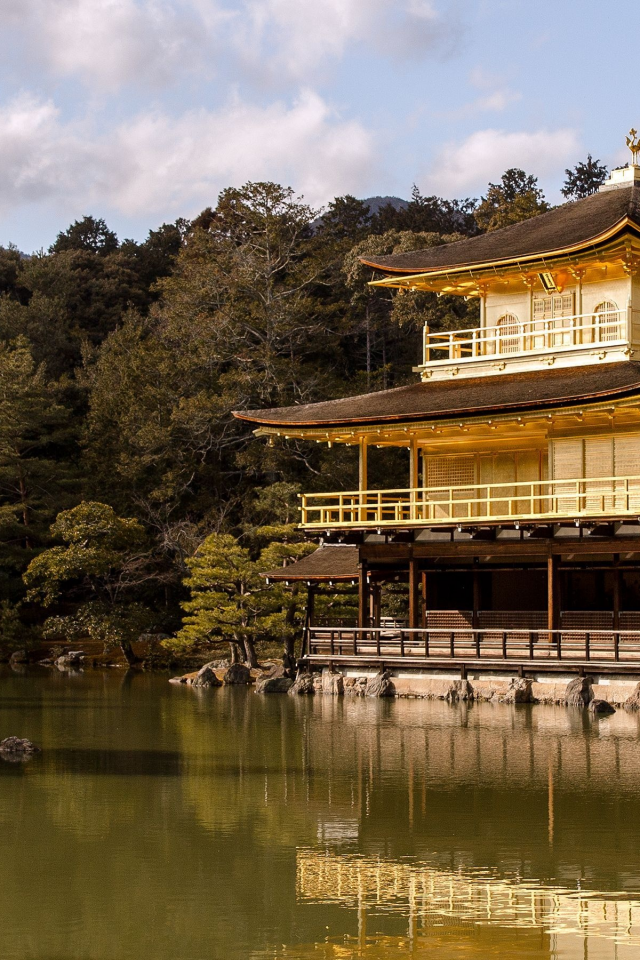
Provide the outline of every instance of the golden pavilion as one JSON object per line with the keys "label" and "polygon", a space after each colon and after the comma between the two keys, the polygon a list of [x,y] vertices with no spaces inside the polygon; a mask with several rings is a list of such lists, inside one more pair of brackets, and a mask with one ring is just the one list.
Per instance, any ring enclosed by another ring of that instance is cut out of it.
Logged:
{"label": "golden pavilion", "polygon": [[[569,673],[640,674],[640,166],[635,162],[614,171],[597,193],[522,222],[459,242],[366,261],[379,274],[374,285],[479,299],[480,326],[443,333],[424,328],[423,355],[415,383],[393,389],[319,403],[236,413],[255,426],[255,434],[355,446],[359,452],[358,489],[302,495],[301,525],[308,534],[322,540],[317,553],[285,571],[287,579],[305,581],[312,589],[327,580],[358,582],[358,622],[350,625],[315,624],[310,610],[305,651],[307,662],[349,668],[365,661],[373,667],[472,670],[564,671]],[[408,452],[408,470],[391,489],[371,489],[368,483],[368,450],[403,446]],[[403,621],[384,616],[382,585],[397,581],[408,585],[408,615]]]}

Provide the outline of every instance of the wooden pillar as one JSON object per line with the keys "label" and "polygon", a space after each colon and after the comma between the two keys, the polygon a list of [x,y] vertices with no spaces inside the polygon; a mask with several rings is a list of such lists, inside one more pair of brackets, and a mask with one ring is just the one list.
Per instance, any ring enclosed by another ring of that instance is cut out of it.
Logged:
{"label": "wooden pillar", "polygon": [[417,495],[416,491],[420,485],[419,480],[419,450],[417,441],[415,437],[411,437],[409,450],[410,456],[409,482],[410,494],[410,514],[412,520],[417,520],[416,511]]}
{"label": "wooden pillar", "polygon": [[424,630],[427,626],[428,595],[427,571],[422,571],[421,579],[422,583],[421,606],[421,625]]}
{"label": "wooden pillar", "polygon": [[302,656],[304,657],[309,651],[310,629],[313,625],[315,601],[315,597],[317,585],[311,582],[307,582],[307,601],[303,639],[303,643]]}
{"label": "wooden pillar", "polygon": [[613,629],[616,630],[620,629],[620,599],[621,577],[621,572],[619,568],[619,554],[615,554],[613,561]]}
{"label": "wooden pillar", "polygon": [[371,596],[372,602],[371,606],[372,614],[371,623],[373,627],[380,627],[381,617],[381,591],[382,589],[381,584],[377,583],[371,586]]}
{"label": "wooden pillar", "polygon": [[419,580],[418,561],[411,557],[409,564],[409,628],[417,628],[420,626],[419,619]]}
{"label": "wooden pillar", "polygon": [[369,601],[369,586],[367,574],[367,566],[366,561],[361,561],[359,569],[359,593],[358,626],[361,628],[368,626]]}
{"label": "wooden pillar", "polygon": [[360,510],[359,522],[364,522],[367,518],[367,511],[363,509],[366,505],[366,497],[363,493],[367,490],[368,478],[368,455],[367,442],[366,438],[361,437],[359,441],[359,459],[358,488],[360,492],[359,502]]}
{"label": "wooden pillar", "polygon": [[549,555],[547,562],[547,582],[548,604],[548,630],[555,630],[559,628],[560,620],[560,598],[558,568],[559,556]]}
{"label": "wooden pillar", "polygon": [[368,479],[368,457],[367,438],[361,437],[359,441],[359,477],[358,482],[360,491],[364,491],[367,489]]}
{"label": "wooden pillar", "polygon": [[473,578],[473,597],[472,620],[472,625],[473,629],[479,629],[479,612],[481,603],[480,584],[480,579],[477,558],[474,558],[474,563],[472,576]]}

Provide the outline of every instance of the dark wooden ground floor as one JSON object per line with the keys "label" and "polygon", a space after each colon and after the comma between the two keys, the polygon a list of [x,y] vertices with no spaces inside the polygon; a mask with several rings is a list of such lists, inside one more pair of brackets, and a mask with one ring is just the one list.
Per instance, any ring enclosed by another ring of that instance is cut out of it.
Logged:
{"label": "dark wooden ground floor", "polygon": [[324,664],[419,667],[459,667],[463,676],[466,669],[507,667],[516,672],[562,670],[640,673],[640,544],[637,537],[576,537],[565,541],[551,537],[537,540],[444,540],[430,543],[364,542],[358,545],[358,574],[352,590],[357,591],[358,613],[352,622],[334,622],[314,617],[314,597],[323,585],[309,582],[309,608],[304,655],[312,662]]}

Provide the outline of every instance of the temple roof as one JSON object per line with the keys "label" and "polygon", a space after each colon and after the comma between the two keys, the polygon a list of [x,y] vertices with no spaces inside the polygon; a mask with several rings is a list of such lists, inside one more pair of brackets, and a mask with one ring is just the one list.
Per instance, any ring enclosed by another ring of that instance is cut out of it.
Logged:
{"label": "temple roof", "polygon": [[544,214],[479,236],[422,250],[361,260],[365,264],[388,272],[408,275],[469,267],[492,263],[518,262],[573,251],[604,241],[629,224],[640,228],[640,187],[632,185],[596,193],[581,200],[564,204]]}
{"label": "temple roof", "polygon": [[357,579],[359,574],[358,564],[359,560],[357,546],[341,545],[322,545],[313,553],[296,562],[285,567],[280,567],[261,575],[269,580],[288,581],[296,580],[309,581],[340,581]]}
{"label": "temple roof", "polygon": [[510,410],[542,409],[578,403],[599,402],[640,392],[640,361],[617,362],[558,369],[546,367],[542,370],[493,376],[489,383],[486,377],[429,381],[362,395],[310,404],[260,410],[234,411],[234,417],[259,425],[274,427],[313,427],[339,425],[379,424],[444,419],[460,416],[485,415]]}

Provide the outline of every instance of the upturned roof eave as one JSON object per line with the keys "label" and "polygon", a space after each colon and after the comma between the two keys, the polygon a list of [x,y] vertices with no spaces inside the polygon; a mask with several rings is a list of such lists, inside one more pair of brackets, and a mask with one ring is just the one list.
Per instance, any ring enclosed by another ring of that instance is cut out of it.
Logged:
{"label": "upturned roof eave", "polygon": [[[538,260],[549,259],[581,252],[601,245],[629,228],[640,235],[640,226],[627,215],[605,231],[570,245],[507,258],[474,261],[470,260],[445,267],[426,268],[416,273],[400,267],[396,267],[374,262],[363,257],[359,258],[364,265],[380,271],[395,274],[405,280],[434,279],[445,278],[453,274],[463,273],[471,270],[476,271],[531,264]],[[383,286],[396,277],[391,277],[369,282],[371,286]]]}
{"label": "upturned roof eave", "polygon": [[[264,419],[238,411],[233,411],[233,416],[240,420],[256,424],[259,429],[255,432],[265,435],[267,430],[299,432],[306,430],[311,431],[321,428],[342,427],[355,428],[359,426],[386,426],[396,424],[412,425],[446,421],[452,419],[452,411],[443,410],[422,414],[416,412],[393,414],[382,416],[361,416],[356,418],[334,417],[330,419],[306,420],[286,420]],[[488,404],[467,409],[464,414],[454,413],[453,419],[466,421],[482,416],[524,412],[534,409],[541,410],[565,409],[580,404],[594,404],[609,399],[614,400],[629,399],[637,396],[640,400],[640,384],[635,384],[561,398],[553,398],[522,400],[505,404]]]}
{"label": "upturned roof eave", "polygon": [[350,582],[358,578],[358,548],[352,545],[340,544],[325,545],[320,546],[312,553],[284,567],[280,567],[270,571],[261,572],[260,576],[270,581],[283,582],[289,581],[296,582]]}

